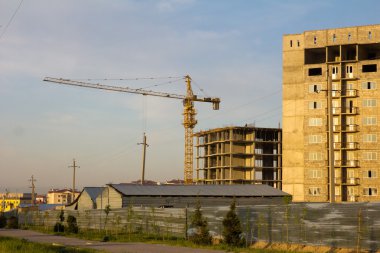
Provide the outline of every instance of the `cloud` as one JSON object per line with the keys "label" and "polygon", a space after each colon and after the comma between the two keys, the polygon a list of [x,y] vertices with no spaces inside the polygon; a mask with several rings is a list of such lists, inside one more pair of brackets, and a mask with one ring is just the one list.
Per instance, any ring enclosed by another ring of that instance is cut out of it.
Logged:
{"label": "cloud", "polygon": [[74,115],[66,114],[56,114],[52,115],[49,115],[48,117],[48,121],[50,124],[57,125],[67,125],[72,124],[76,122],[76,118]]}
{"label": "cloud", "polygon": [[158,10],[161,12],[172,12],[178,9],[178,8],[182,8],[187,7],[195,3],[195,0],[160,0],[156,5]]}

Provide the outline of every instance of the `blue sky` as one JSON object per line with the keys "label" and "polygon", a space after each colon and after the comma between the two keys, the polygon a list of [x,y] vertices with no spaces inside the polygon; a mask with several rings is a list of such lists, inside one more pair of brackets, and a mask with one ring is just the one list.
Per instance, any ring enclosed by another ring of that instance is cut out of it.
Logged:
{"label": "blue sky", "polygon": [[[106,79],[180,76],[191,75],[194,81],[193,92],[222,98],[221,111],[212,111],[210,104],[196,104],[198,124],[194,131],[229,125],[254,124],[261,127],[277,127],[281,120],[281,86],[282,36],[307,30],[374,24],[379,23],[380,1],[336,1],[214,0],[90,0],[72,0],[62,1],[40,0],[25,0],[9,25],[7,25],[21,2],[17,0],[0,0],[0,134],[0,191],[28,191],[28,180],[33,174],[36,179],[37,191],[42,192],[50,188],[71,187],[71,171],[68,167],[74,157],[80,166],[77,176],[78,187],[133,181],[140,177],[141,163],[141,144],[143,132],[147,132],[148,142],[146,178],[160,181],[183,177],[184,130],[182,124],[182,105],[180,100],[140,96],[135,94],[117,93],[58,85],[41,81],[46,76],[79,79]],[[163,80],[144,80],[135,81],[111,81],[94,80],[106,84],[138,88],[161,84]],[[157,91],[185,94],[185,82],[181,81],[155,87]]]}

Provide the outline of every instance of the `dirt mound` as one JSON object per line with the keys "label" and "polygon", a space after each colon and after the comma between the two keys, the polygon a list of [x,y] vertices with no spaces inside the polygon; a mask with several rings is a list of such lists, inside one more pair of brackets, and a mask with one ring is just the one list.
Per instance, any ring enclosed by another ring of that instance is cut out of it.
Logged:
{"label": "dirt mound", "polygon": [[[275,243],[270,243],[263,241],[259,241],[250,246],[251,248],[260,249],[268,249],[284,251],[299,252],[325,253],[354,253],[358,252],[357,249],[347,248],[337,248],[326,246],[317,246],[307,245],[288,243],[281,243],[273,242]],[[371,251],[365,250],[361,250],[360,252],[366,253]],[[379,249],[376,253],[380,253]]]}

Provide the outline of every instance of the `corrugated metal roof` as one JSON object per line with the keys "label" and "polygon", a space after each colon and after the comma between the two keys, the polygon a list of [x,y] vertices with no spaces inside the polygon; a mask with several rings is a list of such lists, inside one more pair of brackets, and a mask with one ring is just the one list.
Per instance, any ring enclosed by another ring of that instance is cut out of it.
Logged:
{"label": "corrugated metal roof", "polygon": [[96,199],[101,193],[105,188],[106,187],[84,187],[83,191],[87,192],[87,193],[93,201],[96,201]]}
{"label": "corrugated metal roof", "polygon": [[290,196],[287,193],[267,185],[138,185],[116,184],[111,184],[109,185],[126,196],[208,196],[231,197],[271,197]]}

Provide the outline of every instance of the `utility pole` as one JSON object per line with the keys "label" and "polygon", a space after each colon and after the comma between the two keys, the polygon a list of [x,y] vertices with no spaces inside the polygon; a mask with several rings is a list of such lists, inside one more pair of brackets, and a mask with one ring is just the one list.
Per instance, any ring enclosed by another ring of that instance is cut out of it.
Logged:
{"label": "utility pole", "polygon": [[138,143],[138,145],[143,145],[143,153],[142,166],[142,170],[141,185],[143,185],[145,180],[145,168],[146,152],[146,147],[149,146],[146,141],[147,140],[145,132],[144,131],[143,137],[143,141],[142,143]]}
{"label": "utility pole", "polygon": [[33,175],[32,174],[31,179],[28,180],[31,182],[31,186],[30,188],[32,189],[31,204],[33,207],[35,204],[35,186],[34,182],[37,180],[35,180]]}
{"label": "utility pole", "polygon": [[80,166],[77,166],[76,163],[75,159],[73,159],[73,164],[72,166],[68,166],[69,168],[73,168],[73,183],[72,194],[72,198],[71,203],[74,202],[75,198],[75,182],[76,168],[80,168]]}

